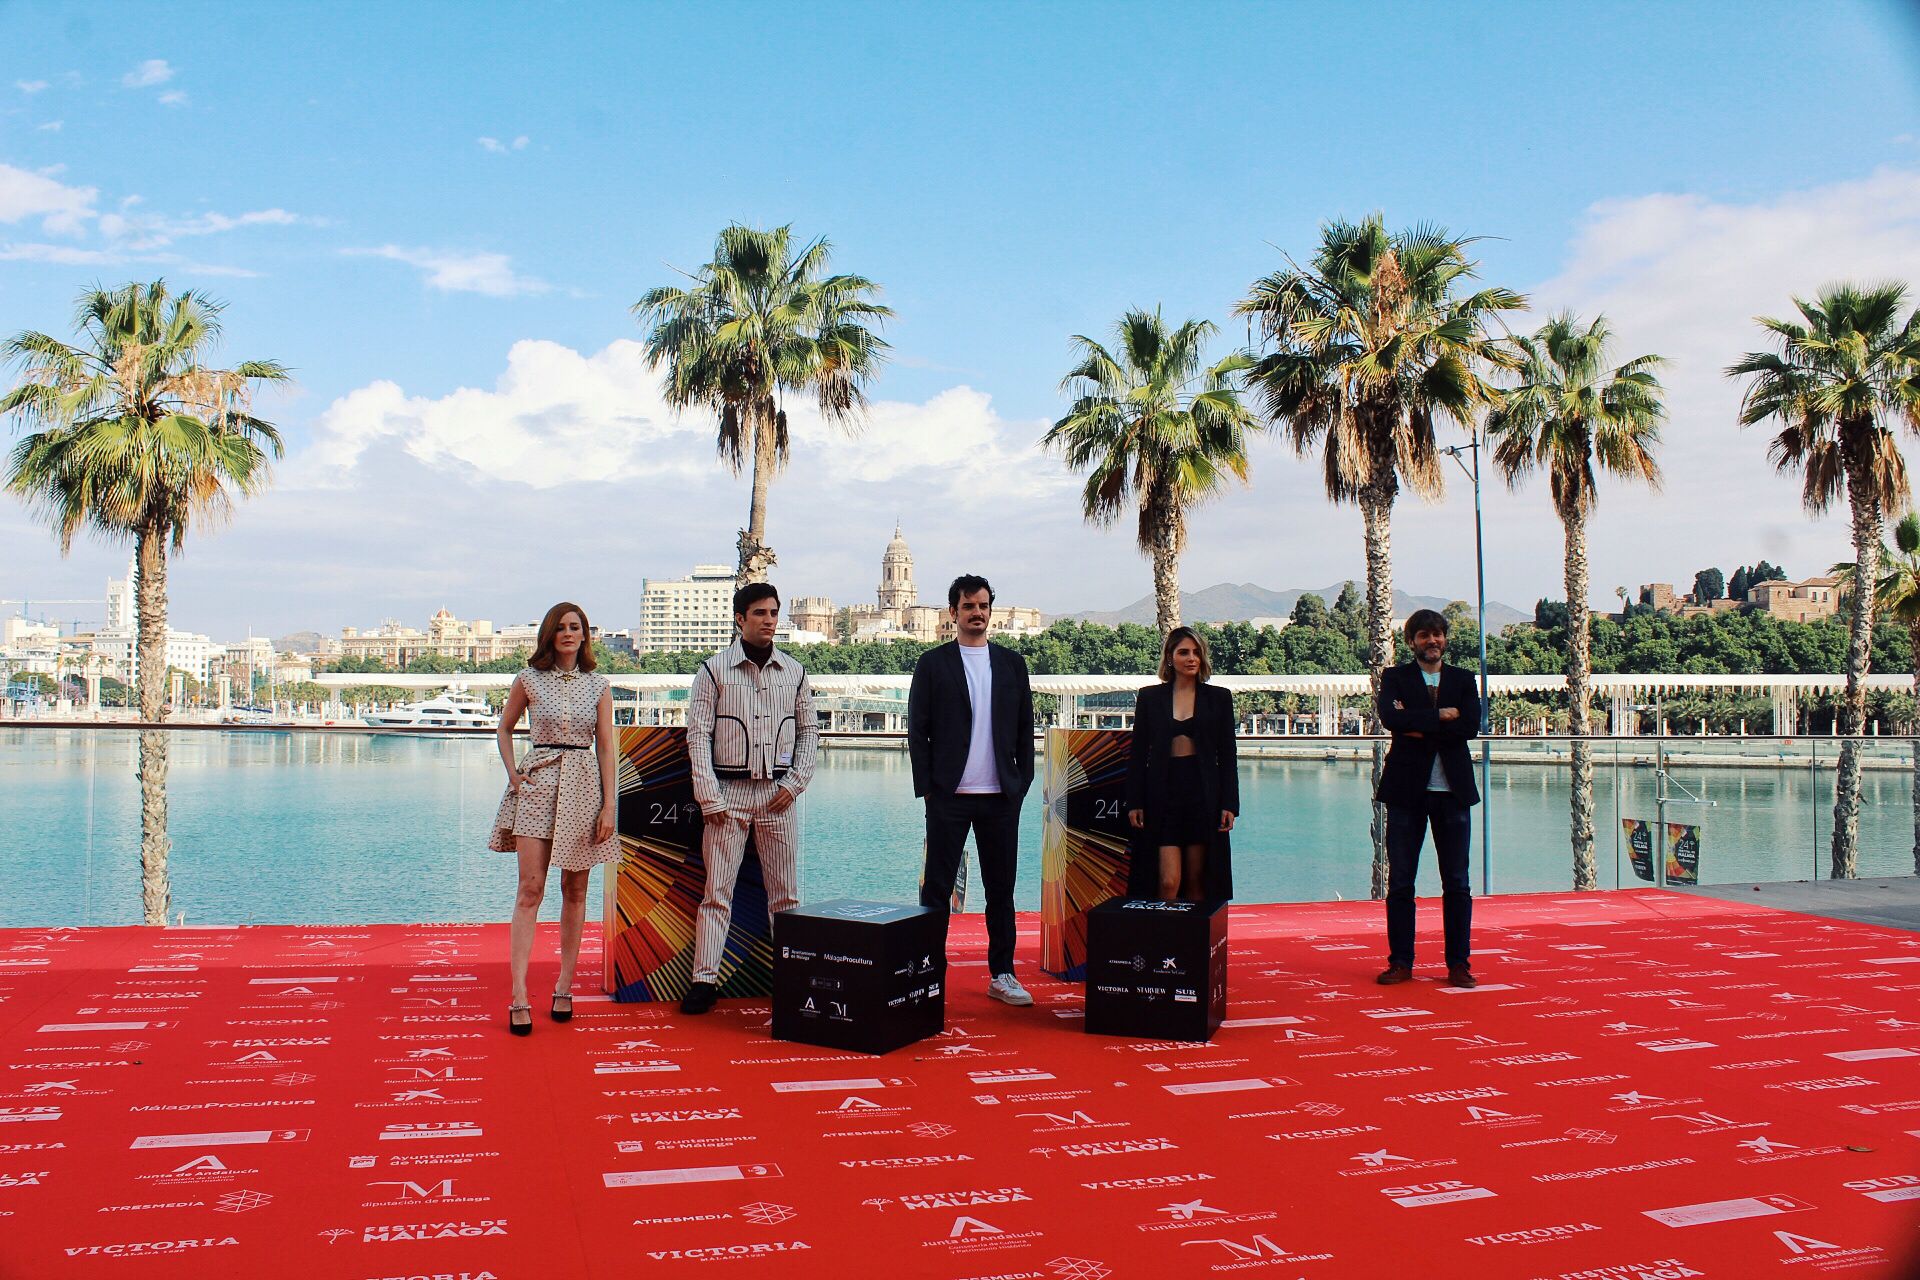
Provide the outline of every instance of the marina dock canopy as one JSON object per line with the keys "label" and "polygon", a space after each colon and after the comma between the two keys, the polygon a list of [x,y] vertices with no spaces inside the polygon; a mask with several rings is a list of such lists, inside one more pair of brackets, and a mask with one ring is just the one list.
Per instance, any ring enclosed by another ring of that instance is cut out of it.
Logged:
{"label": "marina dock canopy", "polygon": [[[1844,674],[1718,674],[1640,673],[1590,676],[1590,687],[1596,700],[1651,697],[1698,691],[1726,691],[1767,694],[1783,699],[1845,690]],[[1366,673],[1318,674],[1216,675],[1210,682],[1237,693],[1267,692],[1336,697],[1363,696],[1370,691]],[[374,684],[387,688],[419,689],[507,687],[513,678],[512,674],[409,674],[404,673],[317,673],[314,683],[337,688]],[[1134,690],[1156,681],[1152,674],[1039,674],[1031,676],[1032,691],[1060,696],[1080,696]],[[817,693],[850,696],[868,695],[909,688],[912,676],[904,674],[814,674],[810,682]],[[1490,693],[1514,695],[1564,691],[1565,677],[1559,674],[1490,675]],[[611,685],[640,692],[659,692],[688,689],[692,676],[682,674],[609,675]],[[1869,690],[1912,690],[1912,675],[1878,673],[1864,678]]]}
{"label": "marina dock canopy", "polygon": [[[1591,675],[1590,690],[1595,702],[1607,705],[1614,724],[1629,724],[1634,706],[1691,692],[1722,691],[1769,696],[1775,734],[1795,734],[1802,697],[1845,691],[1845,675],[1636,673]],[[1366,673],[1218,675],[1211,682],[1235,693],[1281,693],[1322,699],[1322,717],[1334,716],[1337,699],[1365,697],[1371,689]],[[375,682],[385,687],[422,689],[506,687],[514,677],[509,674],[432,675],[327,673],[315,676],[316,684],[338,688]],[[1131,692],[1155,681],[1152,674],[1039,674],[1031,677],[1032,692],[1070,699]],[[846,699],[905,697],[911,675],[901,674],[815,674],[810,681],[817,696]],[[1563,694],[1564,674],[1490,675],[1488,682],[1491,695]],[[684,694],[693,677],[679,674],[627,674],[608,677],[615,688],[643,696]],[[1914,687],[1911,675],[1881,673],[1864,678],[1870,690],[1907,691]],[[839,710],[831,729],[856,728],[843,720],[857,711],[884,714],[884,706],[854,708],[850,704]],[[898,730],[902,725],[863,722],[859,727]]]}

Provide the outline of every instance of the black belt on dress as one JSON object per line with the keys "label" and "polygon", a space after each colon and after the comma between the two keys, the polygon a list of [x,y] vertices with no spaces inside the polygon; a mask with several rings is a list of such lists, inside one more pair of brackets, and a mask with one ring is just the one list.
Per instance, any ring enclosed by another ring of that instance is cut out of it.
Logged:
{"label": "black belt on dress", "polygon": [[[728,780],[755,780],[750,768],[723,768],[715,765],[714,772],[717,778]],[[778,780],[785,777],[788,771],[787,767],[777,767],[770,773],[770,780]]]}
{"label": "black belt on dress", "polygon": [[569,744],[533,743],[534,749],[581,750],[590,749],[585,745]]}

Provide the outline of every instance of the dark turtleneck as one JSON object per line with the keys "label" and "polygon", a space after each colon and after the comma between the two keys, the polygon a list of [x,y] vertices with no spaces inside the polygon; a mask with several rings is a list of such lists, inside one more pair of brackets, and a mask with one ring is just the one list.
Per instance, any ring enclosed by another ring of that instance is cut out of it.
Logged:
{"label": "dark turtleneck", "polygon": [[769,645],[761,646],[745,640],[743,636],[741,643],[744,650],[749,659],[758,667],[764,667],[772,656],[773,646]]}

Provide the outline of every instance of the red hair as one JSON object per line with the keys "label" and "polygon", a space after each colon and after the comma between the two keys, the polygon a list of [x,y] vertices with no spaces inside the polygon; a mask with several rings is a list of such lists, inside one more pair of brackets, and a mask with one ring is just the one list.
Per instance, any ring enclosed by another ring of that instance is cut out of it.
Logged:
{"label": "red hair", "polygon": [[579,670],[593,672],[596,666],[591,637],[591,628],[585,611],[576,604],[564,600],[548,610],[538,630],[535,649],[527,664],[535,670],[549,671],[558,659],[554,641],[560,624],[569,612],[579,615],[584,640],[577,654],[576,665]]}

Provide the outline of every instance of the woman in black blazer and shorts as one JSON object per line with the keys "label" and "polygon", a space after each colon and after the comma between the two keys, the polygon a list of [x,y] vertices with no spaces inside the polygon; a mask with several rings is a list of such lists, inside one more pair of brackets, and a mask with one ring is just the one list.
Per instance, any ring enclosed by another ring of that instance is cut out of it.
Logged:
{"label": "woman in black blazer and shorts", "polygon": [[1133,721],[1127,804],[1133,835],[1129,896],[1166,900],[1221,901],[1232,898],[1229,835],[1239,811],[1235,717],[1231,692],[1208,684],[1212,666],[1204,640],[1192,629],[1181,625],[1166,635],[1158,671],[1159,682],[1139,691]]}

